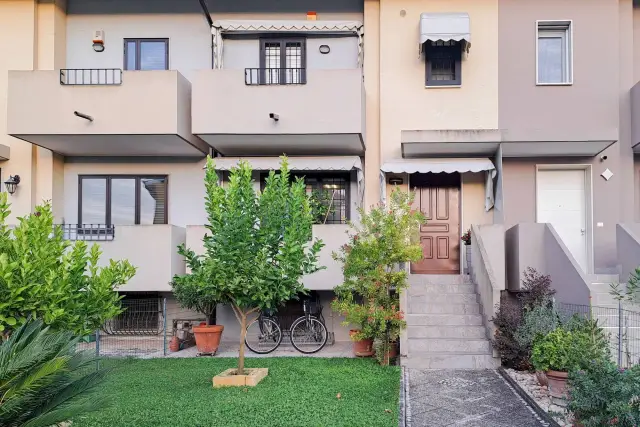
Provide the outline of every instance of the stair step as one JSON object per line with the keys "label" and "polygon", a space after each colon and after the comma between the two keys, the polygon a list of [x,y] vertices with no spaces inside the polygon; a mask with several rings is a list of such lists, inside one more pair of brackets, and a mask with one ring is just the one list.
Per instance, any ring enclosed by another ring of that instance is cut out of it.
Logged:
{"label": "stair step", "polygon": [[424,304],[416,303],[413,299],[409,299],[409,305],[408,312],[412,314],[480,314],[480,304],[476,303],[465,304],[447,303],[430,303]]}
{"label": "stair step", "polygon": [[411,285],[451,285],[470,284],[472,283],[468,275],[445,275],[413,274],[408,275],[408,283]]}
{"label": "stair step", "polygon": [[478,302],[478,298],[474,291],[474,293],[432,293],[412,296],[409,300],[409,307],[415,306],[423,304],[438,303],[467,304]]}
{"label": "stair step", "polygon": [[409,354],[412,356],[417,353],[441,353],[464,354],[491,354],[491,345],[487,339],[409,339],[408,344]]}
{"label": "stair step", "polygon": [[408,339],[429,338],[459,338],[480,339],[486,337],[486,330],[484,326],[415,326],[407,329]]}
{"label": "stair step", "polygon": [[452,326],[479,326],[483,324],[483,319],[481,315],[477,314],[407,314],[406,319],[408,327],[415,326],[439,326],[443,325]]}
{"label": "stair step", "polygon": [[613,281],[611,282],[593,282],[588,285],[589,290],[592,294],[597,293],[609,293],[611,290],[611,284],[614,283],[618,283]]}
{"label": "stair step", "polygon": [[620,278],[618,274],[588,274],[587,279],[592,283],[608,283],[619,282]]}
{"label": "stair step", "polygon": [[495,369],[500,366],[500,360],[489,354],[467,354],[445,353],[414,353],[407,357],[401,359],[401,364],[409,368],[426,369]]}
{"label": "stair step", "polygon": [[432,294],[476,294],[475,286],[471,284],[443,284],[437,285],[429,284],[427,285],[423,284],[421,285],[410,285],[408,291],[408,292],[411,297],[416,296],[420,296]]}

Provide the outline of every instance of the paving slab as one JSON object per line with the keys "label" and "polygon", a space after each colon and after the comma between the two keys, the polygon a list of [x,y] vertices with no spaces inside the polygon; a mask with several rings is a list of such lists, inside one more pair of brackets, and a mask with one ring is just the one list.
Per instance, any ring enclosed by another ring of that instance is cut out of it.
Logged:
{"label": "paving slab", "polygon": [[405,396],[406,427],[437,427],[454,426],[477,427],[536,427],[547,426],[495,370],[431,370],[407,369],[406,380],[408,384]]}

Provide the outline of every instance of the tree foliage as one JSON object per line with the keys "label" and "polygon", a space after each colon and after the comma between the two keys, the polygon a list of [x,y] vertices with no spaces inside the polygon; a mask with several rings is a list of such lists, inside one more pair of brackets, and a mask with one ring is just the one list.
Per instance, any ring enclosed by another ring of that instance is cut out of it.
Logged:
{"label": "tree foliage", "polygon": [[134,276],[135,268],[127,261],[111,261],[107,267],[98,267],[101,252],[98,245],[94,245],[89,249],[85,241],[77,241],[72,244],[65,239],[62,228],[53,224],[53,215],[49,202],[36,207],[34,213],[18,219],[19,223],[14,229],[5,223],[10,211],[6,193],[0,193],[0,330],[7,336],[12,329],[26,322],[29,317],[41,319],[54,329],[71,331],[78,335],[85,335],[96,330],[107,320],[121,313],[120,298],[115,290]]}
{"label": "tree foliage", "polygon": [[90,392],[102,382],[107,371],[103,369],[95,370],[97,358],[88,352],[76,352],[75,348],[80,338],[68,331],[52,331],[39,320],[29,320],[15,330],[7,340],[0,345],[0,425],[8,427],[45,427],[71,420],[73,417],[103,408],[106,403],[103,399],[94,399]]}
{"label": "tree foliage", "polygon": [[310,241],[313,218],[308,196],[302,179],[291,180],[287,159],[283,156],[279,173],[270,172],[263,193],[255,193],[251,166],[244,161],[230,171],[229,183],[222,186],[215,171],[214,159],[209,158],[206,165],[205,182],[206,192],[205,205],[208,216],[207,235],[203,238],[205,254],[199,255],[182,245],[178,250],[185,258],[191,274],[175,277],[173,286],[178,297],[187,286],[199,290],[200,295],[214,301],[230,304],[241,326],[240,351],[237,373],[242,374],[244,370],[244,340],[248,317],[261,310],[276,309],[285,302],[298,296],[304,289],[301,280],[302,276],[318,270],[317,261],[322,245],[320,241]]}

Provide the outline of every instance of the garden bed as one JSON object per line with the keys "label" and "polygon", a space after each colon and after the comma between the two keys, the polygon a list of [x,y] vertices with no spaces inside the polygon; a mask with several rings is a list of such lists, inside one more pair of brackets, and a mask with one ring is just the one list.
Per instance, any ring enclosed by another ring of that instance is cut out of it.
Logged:
{"label": "garden bed", "polygon": [[116,366],[99,390],[98,399],[110,399],[113,404],[100,411],[74,421],[74,427],[165,426],[206,426],[245,427],[270,425],[274,427],[317,426],[347,427],[358,426],[394,427],[398,425],[400,367],[382,367],[374,360],[303,358],[263,358],[247,359],[247,368],[269,368],[269,375],[255,387],[240,387],[213,389],[211,381],[213,376],[236,365],[237,360],[228,358],[200,358],[195,359],[160,359],[113,362]]}

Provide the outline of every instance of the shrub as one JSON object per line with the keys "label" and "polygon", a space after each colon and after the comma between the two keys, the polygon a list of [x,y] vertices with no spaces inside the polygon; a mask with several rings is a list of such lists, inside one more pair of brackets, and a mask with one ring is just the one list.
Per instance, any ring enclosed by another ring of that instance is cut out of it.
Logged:
{"label": "shrub", "polygon": [[524,272],[524,277],[522,281],[522,292],[518,294],[518,298],[520,301],[524,310],[529,310],[539,306],[548,306],[552,301],[553,296],[556,292],[551,287],[552,282],[549,275],[543,275],[536,270],[530,267],[528,267]]}
{"label": "shrub", "polygon": [[120,298],[116,292],[117,287],[124,284],[134,276],[135,270],[128,261],[110,261],[106,267],[98,267],[101,252],[98,245],[94,245],[89,249],[85,241],[77,241],[72,244],[65,239],[61,227],[53,225],[53,214],[49,203],[36,207],[34,213],[18,219],[19,223],[13,230],[5,223],[10,211],[6,191],[0,194],[0,329],[6,337],[13,328],[26,322],[27,317],[39,318],[54,329],[71,331],[78,335],[84,335],[94,332],[107,320],[121,313]]}
{"label": "shrub", "polygon": [[497,308],[496,314],[492,320],[496,329],[492,344],[501,357],[502,364],[507,367],[519,370],[526,370],[530,369],[530,364],[528,360],[528,349],[520,345],[516,338],[516,334],[522,323],[523,314],[522,309],[518,302],[505,298]]}
{"label": "shrub", "polygon": [[571,373],[569,377],[570,397],[568,408],[584,427],[616,426],[621,427],[634,427],[640,425],[640,366],[635,366],[628,370],[620,370],[610,360],[602,360],[591,363],[586,369]]}
{"label": "shrub", "polygon": [[559,317],[555,308],[551,305],[545,305],[541,306],[535,306],[524,313],[523,319],[515,334],[515,338],[519,346],[525,349],[531,349],[534,341],[537,337],[546,335],[550,332],[556,329],[559,325]]}
{"label": "shrub", "polygon": [[8,339],[0,345],[0,425],[8,427],[28,426],[33,427],[42,427],[55,425],[69,420],[76,416],[103,408],[106,403],[103,399],[92,399],[89,393],[95,389],[103,380],[107,371],[95,369],[97,358],[88,352],[76,352],[75,347],[79,340],[72,332],[53,332],[39,320],[30,320],[14,331]]}

